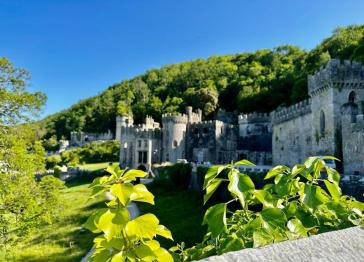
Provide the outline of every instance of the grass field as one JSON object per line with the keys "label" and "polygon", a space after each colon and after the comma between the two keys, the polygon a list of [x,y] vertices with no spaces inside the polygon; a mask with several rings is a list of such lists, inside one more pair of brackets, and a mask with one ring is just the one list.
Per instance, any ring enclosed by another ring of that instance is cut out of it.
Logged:
{"label": "grass field", "polygon": [[[104,199],[88,200],[90,194],[90,190],[87,184],[73,184],[63,191],[62,197],[63,209],[63,215],[58,222],[51,225],[46,225],[41,228],[34,234],[22,240],[14,247],[16,255],[17,261],[42,262],[68,262],[79,261],[91,248],[94,235],[88,231],[81,232],[82,225],[96,208],[103,207],[104,203]],[[183,241],[189,246],[197,242],[201,241],[206,229],[201,224],[204,212],[202,208],[202,200],[198,193],[193,191],[181,191],[152,184],[147,186],[155,196],[155,206],[138,204],[141,213],[152,212],[160,219],[160,223],[168,227],[171,231],[175,241],[160,239],[161,245],[168,248]]]}
{"label": "grass field", "polygon": [[[89,164],[79,165],[80,169],[90,171],[94,171],[103,169],[107,168],[107,165],[108,167],[110,162],[104,162],[102,163],[95,163]],[[118,164],[118,162],[113,162],[113,165]]]}
{"label": "grass field", "polygon": [[201,225],[205,211],[203,208],[203,201],[198,192],[187,190],[177,190],[173,188],[168,188],[151,184],[153,185],[148,185],[148,189],[155,195],[155,206],[144,204],[137,204],[142,213],[152,213],[156,215],[160,221],[160,223],[166,226],[172,233],[175,242],[161,238],[158,239],[163,247],[167,247],[168,248],[184,241],[188,247],[202,241],[203,237],[206,232],[206,227]]}
{"label": "grass field", "polygon": [[62,198],[62,202],[64,206],[63,215],[59,221],[51,225],[46,225],[38,230],[40,231],[19,242],[15,248],[17,261],[28,261],[32,262],[39,261],[61,262],[68,261],[79,261],[88,251],[92,246],[93,235],[90,231],[80,232],[82,225],[95,208],[103,206],[103,199],[92,200],[88,201],[90,194],[90,190],[87,183],[82,185],[70,185],[63,191]]}

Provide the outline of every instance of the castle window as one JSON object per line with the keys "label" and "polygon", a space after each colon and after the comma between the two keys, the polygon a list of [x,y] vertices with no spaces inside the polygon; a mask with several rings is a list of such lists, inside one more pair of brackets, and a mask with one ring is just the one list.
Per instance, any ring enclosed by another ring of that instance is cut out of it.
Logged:
{"label": "castle window", "polygon": [[148,140],[144,140],[144,147],[147,148],[148,146]]}
{"label": "castle window", "polygon": [[206,134],[208,133],[208,128],[204,127],[206,128],[203,128],[203,133]]}
{"label": "castle window", "polygon": [[178,145],[178,143],[175,139],[173,142],[173,147],[177,147]]}
{"label": "castle window", "polygon": [[348,102],[351,103],[355,103],[355,99],[356,95],[354,91],[351,91],[348,98]]}
{"label": "castle window", "polygon": [[140,148],[142,144],[142,141],[140,140],[138,140],[138,147]]}
{"label": "castle window", "polygon": [[139,151],[138,154],[138,163],[141,163],[146,164],[147,162],[147,151]]}
{"label": "castle window", "polygon": [[320,116],[320,135],[323,136],[325,135],[325,128],[326,130],[325,124],[326,126],[325,119],[325,115],[323,111],[321,109]]}
{"label": "castle window", "polygon": [[193,131],[194,134],[198,134],[199,132],[198,128],[195,128]]}

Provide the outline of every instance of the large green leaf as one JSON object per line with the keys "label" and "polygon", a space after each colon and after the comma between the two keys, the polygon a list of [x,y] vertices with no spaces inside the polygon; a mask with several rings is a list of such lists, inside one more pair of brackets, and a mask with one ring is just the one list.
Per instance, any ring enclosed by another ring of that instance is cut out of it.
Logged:
{"label": "large green leaf", "polygon": [[206,194],[204,196],[204,205],[212,195],[217,189],[219,185],[220,185],[223,180],[224,179],[216,178],[211,181],[206,188]]}
{"label": "large green leaf", "polygon": [[334,201],[339,201],[340,199],[341,194],[341,190],[337,183],[335,182],[333,183],[327,180],[324,180],[325,185],[328,190]]}
{"label": "large green leaf", "polygon": [[126,224],[125,231],[126,232],[128,236],[143,239],[151,239],[157,235],[157,231],[159,222],[158,218],[154,215],[149,213],[144,215],[143,215],[131,221],[130,221]]}
{"label": "large green leaf", "polygon": [[214,239],[216,237],[221,233],[226,232],[227,228],[226,223],[226,205],[225,203],[221,203],[208,208],[207,210],[204,217],[203,221],[203,225],[208,225],[208,229]]}
{"label": "large green leaf", "polygon": [[288,221],[287,226],[290,231],[291,232],[300,237],[307,237],[307,229],[305,228],[300,220],[296,218],[295,218]]}
{"label": "large green leaf", "polygon": [[243,208],[244,207],[246,206],[246,197],[247,197],[249,193],[253,191],[255,187],[253,182],[249,176],[238,172],[238,171],[234,169],[230,170],[228,177],[229,177],[229,179],[228,190],[234,195],[232,196],[238,197],[239,200]]}
{"label": "large green leaf", "polygon": [[207,189],[206,188],[212,180],[218,176],[226,167],[226,166],[219,165],[215,165],[210,167],[205,175],[204,183],[203,185],[203,189]]}
{"label": "large green leaf", "polygon": [[137,177],[138,178],[142,178],[147,176],[148,174],[146,172],[139,170],[134,169],[130,169],[125,172],[124,173],[122,177],[123,180],[126,181],[135,181]]}
{"label": "large green leaf", "polygon": [[271,195],[268,191],[262,190],[255,190],[254,193],[255,198],[262,204],[263,204],[263,207],[267,208],[272,207],[276,207],[277,201],[278,200],[274,198],[272,194]]}
{"label": "large green leaf", "polygon": [[287,218],[285,214],[281,209],[277,208],[266,208],[261,211],[260,215],[263,222],[263,226],[267,229],[285,228],[285,226],[287,222]]}
{"label": "large green leaf", "polygon": [[107,210],[104,214],[102,214],[97,222],[97,227],[102,231],[103,231],[105,237],[108,241],[113,237],[120,234],[124,227],[127,223],[129,221],[130,217],[129,211],[124,207],[125,208],[112,209]]}
{"label": "large green leaf", "polygon": [[163,237],[168,239],[173,240],[172,234],[171,234],[170,230],[168,230],[165,226],[161,225],[158,225],[157,228],[157,235],[159,235]]}
{"label": "large green leaf", "polygon": [[134,192],[133,187],[134,187],[132,184],[128,183],[125,183],[121,184],[115,184],[111,186],[110,192],[116,197],[117,197],[122,205],[127,206],[130,202],[130,197],[133,192]]}
{"label": "large green leaf", "polygon": [[320,205],[328,201],[328,199],[324,194],[321,188],[318,186],[307,184],[305,184],[304,188],[304,192],[302,196],[301,197],[302,202],[310,208],[314,210]]}
{"label": "large green leaf", "polygon": [[327,179],[331,182],[339,184],[340,180],[340,173],[334,169],[326,166],[325,168],[327,173]]}
{"label": "large green leaf", "polygon": [[154,204],[154,195],[148,191],[148,190],[145,185],[141,184],[136,184],[138,185],[133,186],[132,193],[130,196],[130,200],[133,201],[145,202],[147,203]]}

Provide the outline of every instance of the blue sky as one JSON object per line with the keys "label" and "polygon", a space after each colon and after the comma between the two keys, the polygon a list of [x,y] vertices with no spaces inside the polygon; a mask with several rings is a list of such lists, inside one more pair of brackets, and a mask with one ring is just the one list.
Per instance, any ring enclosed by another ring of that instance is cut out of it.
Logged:
{"label": "blue sky", "polygon": [[32,75],[32,89],[46,93],[48,100],[44,116],[66,108],[80,100],[99,93],[112,84],[139,74],[149,69],[168,64],[214,55],[235,53],[273,47],[284,44],[293,44],[309,50],[317,45],[322,39],[330,35],[333,29],[339,26],[364,23],[364,0],[296,0],[253,0],[114,0],[0,0],[0,56],[6,56],[18,67],[26,68]]}

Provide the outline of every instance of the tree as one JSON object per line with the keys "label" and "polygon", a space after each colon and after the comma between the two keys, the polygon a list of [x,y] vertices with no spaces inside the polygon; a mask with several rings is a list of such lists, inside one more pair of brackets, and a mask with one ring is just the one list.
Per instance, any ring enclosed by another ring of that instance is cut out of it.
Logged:
{"label": "tree", "polygon": [[[11,62],[5,58],[0,58],[0,65],[0,183],[0,249],[7,250],[12,240],[18,236],[25,235],[41,223],[51,222],[54,217],[57,213],[56,211],[59,207],[56,196],[49,203],[47,198],[51,193],[53,197],[57,195],[56,191],[61,187],[63,183],[55,179],[42,180],[41,184],[35,181],[34,175],[44,171],[44,160],[45,152],[40,141],[36,141],[35,129],[28,122],[38,115],[46,97],[40,93],[31,93],[26,90],[27,82],[29,75],[25,70],[14,68]],[[12,260],[6,256],[5,260]],[[51,188],[53,191],[46,192]]]}

